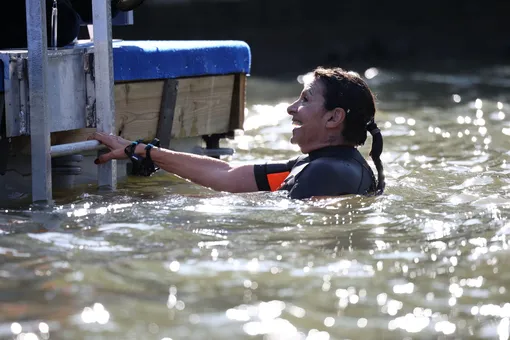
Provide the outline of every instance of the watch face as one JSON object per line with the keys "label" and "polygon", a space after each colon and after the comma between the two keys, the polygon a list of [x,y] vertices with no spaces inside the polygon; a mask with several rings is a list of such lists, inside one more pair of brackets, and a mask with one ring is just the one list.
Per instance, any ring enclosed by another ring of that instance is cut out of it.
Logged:
{"label": "watch face", "polygon": [[128,11],[132,10],[141,5],[144,1],[145,0],[117,0],[116,3],[116,8],[122,11]]}

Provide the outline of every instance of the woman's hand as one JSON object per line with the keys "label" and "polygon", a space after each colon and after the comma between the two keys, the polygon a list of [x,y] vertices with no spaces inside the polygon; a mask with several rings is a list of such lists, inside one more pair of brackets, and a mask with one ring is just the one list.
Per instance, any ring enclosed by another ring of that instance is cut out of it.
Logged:
{"label": "woman's hand", "polygon": [[111,135],[99,132],[95,132],[90,136],[89,135],[88,140],[96,140],[108,147],[110,150],[110,152],[100,155],[99,158],[95,160],[95,164],[102,164],[107,162],[113,159],[123,159],[128,158],[124,151],[125,147],[131,144],[131,142],[119,136]]}

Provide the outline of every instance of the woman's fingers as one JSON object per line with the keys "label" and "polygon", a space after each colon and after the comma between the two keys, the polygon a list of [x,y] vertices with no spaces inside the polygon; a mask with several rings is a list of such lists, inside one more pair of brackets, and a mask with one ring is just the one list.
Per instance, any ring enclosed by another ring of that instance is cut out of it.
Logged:
{"label": "woman's fingers", "polygon": [[115,149],[117,150],[113,150],[110,152],[102,154],[93,162],[96,164],[103,164],[114,159],[123,159],[127,158],[127,156],[124,151],[124,149]]}
{"label": "woman's fingers", "polygon": [[96,164],[103,164],[114,159],[123,159],[128,158],[124,151],[125,147],[131,143],[121,137],[108,134],[100,132],[93,132],[88,138],[88,140],[96,140],[108,147],[111,151],[100,155],[94,162]]}
{"label": "woman's fingers", "polygon": [[111,160],[114,159],[113,155],[110,155],[113,153],[111,152],[100,155],[97,159],[95,159],[94,163],[97,164],[102,164],[106,163]]}
{"label": "woman's fingers", "polygon": [[95,139],[101,141],[104,137],[105,136],[109,136],[104,133],[100,132],[93,132],[90,136],[89,134],[88,140],[92,140]]}
{"label": "woman's fingers", "polygon": [[99,132],[94,132],[86,139],[91,140],[97,140],[101,143],[105,145],[110,148],[112,148],[111,147],[108,142],[108,138],[109,136],[103,133]]}
{"label": "woman's fingers", "polygon": [[112,135],[100,132],[95,132],[89,136],[88,139],[91,140],[95,139],[96,140],[105,145],[112,150],[118,149],[120,148],[124,148],[131,143],[131,142],[119,136]]}

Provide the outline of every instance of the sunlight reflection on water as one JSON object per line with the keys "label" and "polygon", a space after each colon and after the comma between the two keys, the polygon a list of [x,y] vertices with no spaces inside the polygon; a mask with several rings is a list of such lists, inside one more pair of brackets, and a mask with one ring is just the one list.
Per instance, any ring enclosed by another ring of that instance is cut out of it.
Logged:
{"label": "sunlight reflection on water", "polygon": [[[384,159],[388,191],[381,197],[342,197],[311,201],[291,201],[282,193],[226,194],[214,192],[168,176],[157,176],[148,181],[123,183],[116,194],[102,195],[92,192],[67,197],[50,212],[26,207],[4,210],[0,215],[0,286],[4,293],[0,299],[0,337],[20,339],[86,338],[223,339],[349,339],[402,338],[425,339],[447,337],[478,339],[510,339],[510,295],[506,265],[509,260],[510,211],[509,148],[508,81],[495,77],[486,83],[487,75],[499,74],[495,68],[478,74],[396,73],[374,67],[363,72],[377,94],[379,110],[377,118],[385,137]],[[286,84],[250,78],[248,94],[275,90],[272,105],[262,99],[248,106],[244,132],[228,143],[238,151],[229,160],[235,164],[295,157],[297,148],[288,142],[292,126],[286,108],[293,98],[287,98],[287,87],[295,87],[295,80]],[[368,157],[370,138],[360,151]]]}

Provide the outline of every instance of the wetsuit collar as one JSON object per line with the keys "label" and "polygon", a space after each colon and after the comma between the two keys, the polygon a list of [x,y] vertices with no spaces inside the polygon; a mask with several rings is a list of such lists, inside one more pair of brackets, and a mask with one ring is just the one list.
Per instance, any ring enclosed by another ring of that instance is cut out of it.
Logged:
{"label": "wetsuit collar", "polygon": [[327,146],[310,152],[309,155],[310,160],[319,159],[317,158],[326,157],[331,157],[348,156],[353,154],[353,152],[357,149],[352,146],[345,146],[337,145],[335,146]]}

